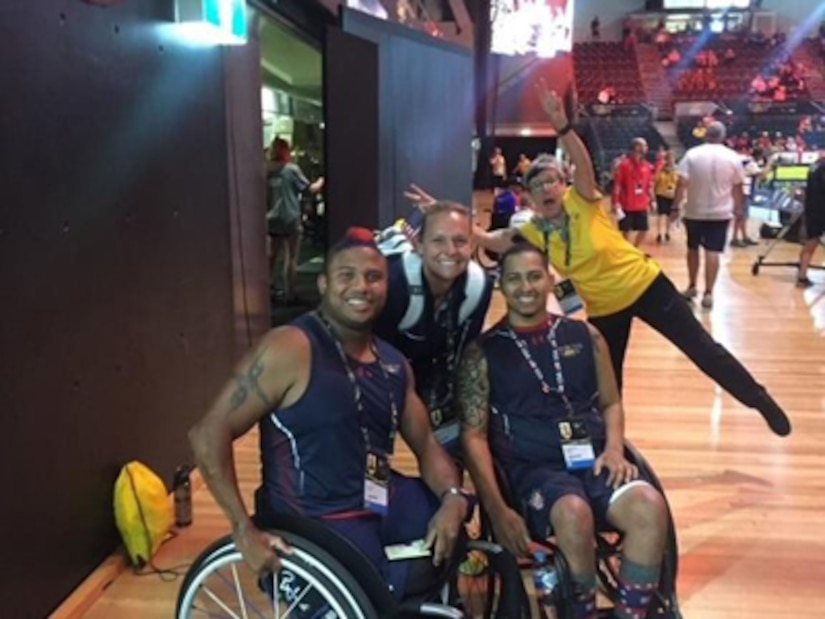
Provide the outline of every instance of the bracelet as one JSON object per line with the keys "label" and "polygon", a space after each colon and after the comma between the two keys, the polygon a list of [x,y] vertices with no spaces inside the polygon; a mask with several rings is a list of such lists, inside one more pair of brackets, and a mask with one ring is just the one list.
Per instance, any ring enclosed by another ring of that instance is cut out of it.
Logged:
{"label": "bracelet", "polygon": [[452,486],[443,492],[440,497],[441,503],[449,496],[459,496],[466,499],[468,498],[466,493],[463,489],[456,486]]}
{"label": "bracelet", "polygon": [[574,127],[573,123],[569,121],[568,122],[564,127],[557,131],[557,137],[563,137],[571,131]]}

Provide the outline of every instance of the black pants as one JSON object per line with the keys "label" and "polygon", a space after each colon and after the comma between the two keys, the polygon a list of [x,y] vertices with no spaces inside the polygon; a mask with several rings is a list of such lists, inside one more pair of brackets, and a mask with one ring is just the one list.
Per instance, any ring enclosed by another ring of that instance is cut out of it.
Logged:
{"label": "black pants", "polygon": [[636,302],[624,310],[606,316],[589,318],[590,323],[600,331],[608,345],[617,382],[621,392],[623,365],[633,317],[640,318],[673,343],[695,363],[702,371],[743,404],[752,408],[759,408],[768,398],[765,388],[757,382],[744,366],[724,347],[714,340],[694,315],[692,309],[664,274],[660,274]]}

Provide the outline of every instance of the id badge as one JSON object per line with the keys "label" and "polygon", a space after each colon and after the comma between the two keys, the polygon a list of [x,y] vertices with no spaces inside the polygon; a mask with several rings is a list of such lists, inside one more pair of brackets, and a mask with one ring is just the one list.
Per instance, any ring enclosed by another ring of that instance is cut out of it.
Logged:
{"label": "id badge", "polygon": [[583,422],[575,420],[565,420],[559,422],[558,426],[562,450],[567,470],[573,471],[592,468],[595,463],[595,454],[591,439]]}
{"label": "id badge", "polygon": [[364,486],[364,508],[384,517],[388,512],[391,471],[389,460],[386,456],[369,452],[367,456],[367,462]]}
{"label": "id badge", "polygon": [[575,288],[571,280],[565,279],[555,284],[554,288],[554,292],[560,307],[565,315],[569,315],[583,309],[584,303]]}

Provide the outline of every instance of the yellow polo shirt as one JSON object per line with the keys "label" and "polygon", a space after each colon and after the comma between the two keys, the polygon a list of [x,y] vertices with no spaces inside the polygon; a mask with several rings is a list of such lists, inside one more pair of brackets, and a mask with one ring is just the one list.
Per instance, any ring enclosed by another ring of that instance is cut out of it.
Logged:
{"label": "yellow polo shirt", "polygon": [[647,289],[661,272],[660,266],[632,244],[625,240],[610,217],[601,206],[601,200],[589,202],[571,187],[563,195],[563,206],[569,217],[570,255],[570,264],[566,265],[566,245],[560,231],[553,231],[547,236],[548,248],[545,244],[545,234],[533,219],[520,227],[519,231],[529,242],[546,251],[551,264],[561,275],[570,279],[586,304],[588,316],[599,317],[619,312],[633,304]]}

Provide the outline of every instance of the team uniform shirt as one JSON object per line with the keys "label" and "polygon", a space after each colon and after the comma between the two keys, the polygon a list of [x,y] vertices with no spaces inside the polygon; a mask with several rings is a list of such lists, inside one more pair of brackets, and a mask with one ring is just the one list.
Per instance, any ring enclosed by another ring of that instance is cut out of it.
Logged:
{"label": "team uniform shirt", "polygon": [[595,317],[610,315],[625,309],[638,300],[661,272],[660,266],[623,237],[610,217],[601,206],[601,200],[589,202],[571,186],[566,191],[562,200],[564,209],[567,214],[569,231],[565,234],[559,230],[546,231],[541,218],[533,217],[518,228],[519,234],[529,242],[545,251],[552,266],[561,276],[570,279],[586,305],[588,316]]}
{"label": "team uniform shirt", "polygon": [[380,361],[364,363],[349,359],[362,394],[364,413],[363,420],[354,401],[354,389],[333,339],[316,316],[308,314],[290,323],[307,335],[311,349],[310,377],[304,394],[292,405],[274,410],[259,422],[263,482],[257,493],[256,504],[260,516],[265,520],[267,515],[287,512],[318,518],[363,511],[367,453],[362,427],[367,429],[372,450],[384,454],[392,454],[392,408],[389,398],[393,398],[399,417],[399,428],[404,409],[408,379],[403,354],[376,337],[376,347]]}
{"label": "team uniform shirt", "polygon": [[[386,305],[374,328],[375,333],[401,351],[409,361],[415,378],[416,390],[430,413],[431,423],[435,429],[455,421],[456,415],[453,405],[453,391],[457,366],[465,346],[477,338],[481,331],[492,294],[493,286],[492,278],[485,274],[484,286],[478,305],[465,321],[459,325],[459,311],[465,299],[466,273],[456,280],[441,307],[436,309],[433,296],[429,289],[426,278],[422,272],[421,281],[424,304],[419,321],[408,329],[400,330],[399,326],[406,313],[410,299],[410,290],[402,255],[388,257],[388,296]],[[457,425],[450,436],[443,436],[437,433],[442,443],[457,438]]]}

